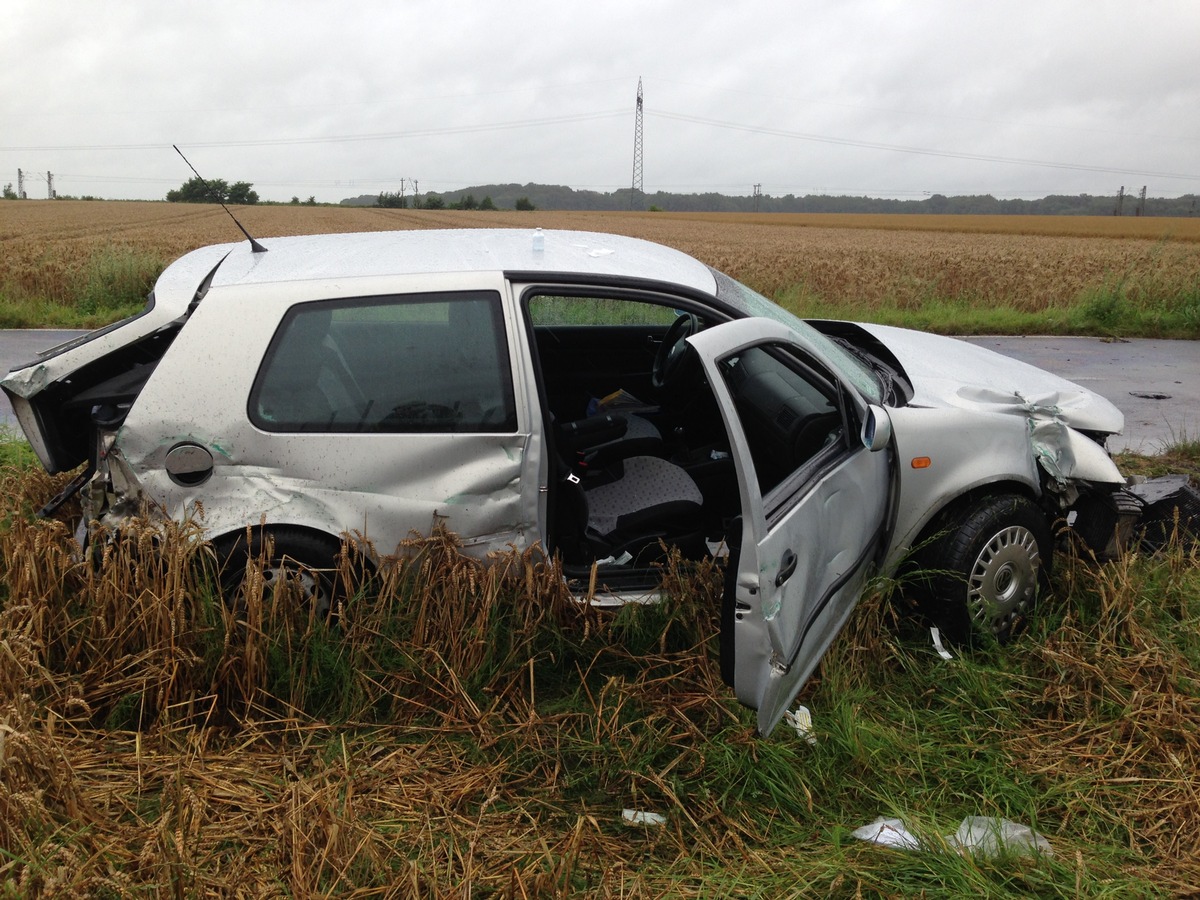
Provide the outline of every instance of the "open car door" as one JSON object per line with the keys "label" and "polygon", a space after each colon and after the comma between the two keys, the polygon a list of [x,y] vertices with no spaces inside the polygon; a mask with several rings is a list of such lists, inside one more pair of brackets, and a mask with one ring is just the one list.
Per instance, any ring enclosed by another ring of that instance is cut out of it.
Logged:
{"label": "open car door", "polygon": [[871,405],[820,356],[820,351],[783,324],[754,317],[719,325],[688,338],[700,358],[722,413],[738,475],[742,515],[740,547],[733,533],[722,620],[722,672],[741,702],[758,710],[757,727],[764,736],[771,732],[850,615],[865,581],[886,548],[895,482],[889,423],[885,410]]}

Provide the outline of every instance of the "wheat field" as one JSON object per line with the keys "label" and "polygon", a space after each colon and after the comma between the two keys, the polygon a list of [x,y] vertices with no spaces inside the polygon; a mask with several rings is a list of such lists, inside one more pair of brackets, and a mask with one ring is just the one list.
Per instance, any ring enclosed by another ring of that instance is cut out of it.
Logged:
{"label": "wheat field", "polygon": [[[849,310],[866,319],[881,309],[910,310],[936,302],[1007,308],[1028,314],[1065,309],[1098,292],[1117,292],[1135,305],[1194,302],[1200,287],[1200,219],[1085,217],[749,214],[417,210],[285,205],[234,208],[247,231],[259,238],[299,234],[425,228],[534,227],[611,232],[649,239],[680,249],[720,269],[800,313]],[[0,205],[0,287],[62,303],[70,302],[77,275],[102,254],[130,253],[163,266],[186,251],[208,244],[241,240],[241,234],[220,206],[157,202],[22,201]]]}

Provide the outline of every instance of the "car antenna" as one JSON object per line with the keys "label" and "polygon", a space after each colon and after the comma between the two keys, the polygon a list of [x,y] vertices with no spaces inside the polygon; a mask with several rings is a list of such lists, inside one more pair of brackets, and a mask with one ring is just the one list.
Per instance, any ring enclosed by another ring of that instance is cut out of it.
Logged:
{"label": "car antenna", "polygon": [[[253,253],[258,253],[267,252],[267,249],[254,239],[236,218],[223,201],[222,202],[218,196],[217,201],[231,218],[249,241]],[[200,174],[177,146],[173,144],[173,148],[195,174],[209,192],[215,195],[210,185]]]}

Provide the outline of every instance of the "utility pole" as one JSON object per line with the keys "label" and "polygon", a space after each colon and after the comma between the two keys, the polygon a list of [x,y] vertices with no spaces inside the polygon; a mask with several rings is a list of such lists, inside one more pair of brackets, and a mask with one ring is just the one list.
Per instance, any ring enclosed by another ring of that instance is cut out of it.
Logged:
{"label": "utility pole", "polygon": [[634,209],[635,199],[643,193],[643,95],[642,80],[639,76],[636,104],[634,139],[634,147],[633,170],[630,203],[630,210]]}
{"label": "utility pole", "polygon": [[411,179],[413,190],[413,208],[416,209],[419,205],[419,196],[418,183],[417,179],[413,178]]}
{"label": "utility pole", "polygon": [[47,171],[48,199],[55,199],[55,193],[53,185],[53,176],[51,171]]}
{"label": "utility pole", "polygon": [[1122,213],[1125,191],[1124,185],[1122,185],[1119,190],[1113,215],[1121,217]]}
{"label": "utility pole", "polygon": [[18,168],[17,195],[19,199],[26,199],[26,194],[24,186],[24,175],[23,170]]}
{"label": "utility pole", "polygon": [[754,208],[755,212],[759,212],[761,195],[761,183],[757,183],[753,185]]}
{"label": "utility pole", "polygon": [[1139,200],[1135,215],[1140,217],[1144,215],[1147,187],[1144,185],[1139,194]]}

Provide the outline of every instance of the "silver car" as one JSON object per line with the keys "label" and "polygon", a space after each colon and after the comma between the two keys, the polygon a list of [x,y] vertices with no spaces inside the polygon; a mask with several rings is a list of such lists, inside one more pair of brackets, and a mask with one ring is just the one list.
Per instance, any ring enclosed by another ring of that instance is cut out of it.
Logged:
{"label": "silver car", "polygon": [[908,580],[925,615],[953,638],[1010,638],[1030,611],[1050,569],[1055,523],[1067,523],[1100,552],[1129,522],[1123,478],[1103,446],[1124,424],[1116,407],[1079,385],[964,342],[903,329],[838,321],[802,321],[738,282],[676,250],[623,236],[565,231],[463,230],[320,235],[203,247],[166,268],[142,314],[51,350],[12,371],[2,383],[26,436],[49,472],[83,469],[67,491],[81,494],[83,545],[135,515],[197,520],[218,551],[236,566],[269,535],[276,557],[316,571],[331,565],[343,536],[358,532],[382,549],[440,524],[458,534],[471,555],[538,543],[561,559],[565,576],[586,589],[594,569],[599,603],[653,596],[665,546],[691,559],[727,553],[721,663],[726,678],[766,732],[773,728],[849,615],[867,577],[909,566],[926,572]]}

